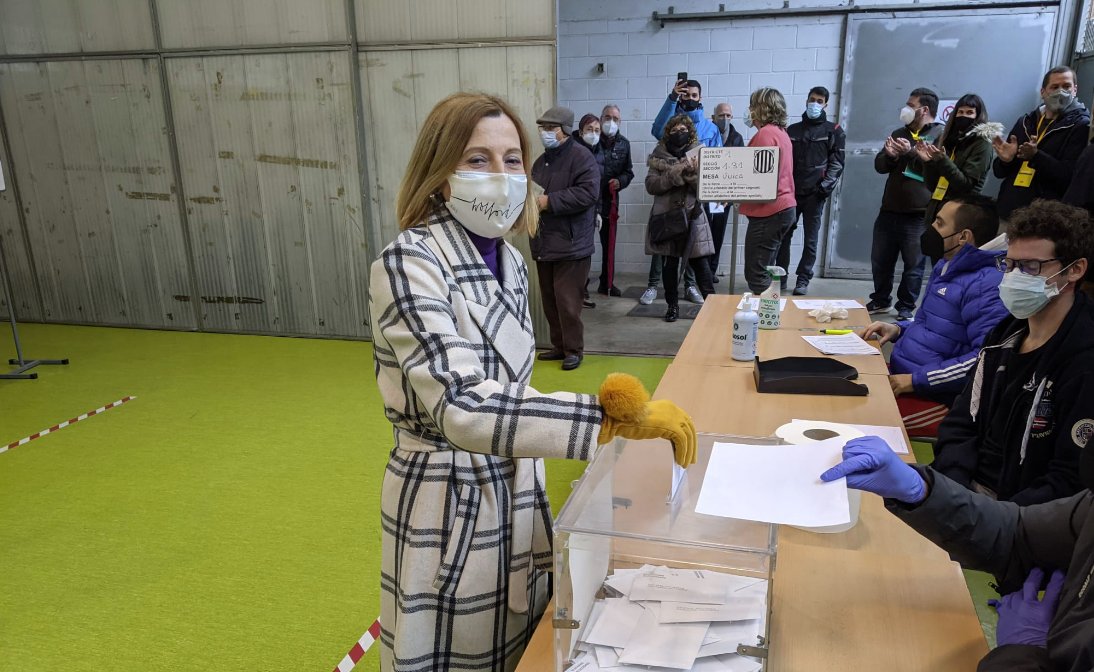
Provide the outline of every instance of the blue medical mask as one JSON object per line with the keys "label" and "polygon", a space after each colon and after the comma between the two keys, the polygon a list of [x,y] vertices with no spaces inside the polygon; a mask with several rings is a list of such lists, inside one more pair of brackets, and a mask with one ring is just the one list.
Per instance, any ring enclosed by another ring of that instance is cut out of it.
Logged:
{"label": "blue medical mask", "polygon": [[746,127],[752,128],[754,125],[751,114],[751,110],[748,111],[743,119],[743,122]]}
{"label": "blue medical mask", "polygon": [[823,105],[815,102],[809,102],[806,107],[806,116],[811,119],[816,119],[820,117],[823,112]]}
{"label": "blue medical mask", "polygon": [[1060,293],[1060,288],[1054,283],[1048,285],[1048,281],[1066,270],[1074,264],[1070,264],[1057,273],[1048,277],[1026,274],[1016,270],[1004,274],[999,286],[1000,297],[1004,305],[1013,316],[1019,319],[1028,319],[1038,313],[1049,301]]}
{"label": "blue medical mask", "polygon": [[541,138],[543,146],[547,149],[555,148],[560,144],[555,131],[541,131]]}

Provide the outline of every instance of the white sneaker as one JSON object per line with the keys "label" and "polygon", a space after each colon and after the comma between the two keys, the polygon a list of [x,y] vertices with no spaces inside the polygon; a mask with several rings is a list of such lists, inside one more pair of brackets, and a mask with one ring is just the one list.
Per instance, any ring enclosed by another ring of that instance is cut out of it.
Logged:
{"label": "white sneaker", "polygon": [[639,304],[644,305],[651,305],[656,298],[657,294],[657,288],[651,287],[646,290],[639,299]]}
{"label": "white sneaker", "polygon": [[692,286],[687,288],[685,292],[685,296],[686,300],[696,304],[703,304],[704,300],[701,294],[696,287]]}

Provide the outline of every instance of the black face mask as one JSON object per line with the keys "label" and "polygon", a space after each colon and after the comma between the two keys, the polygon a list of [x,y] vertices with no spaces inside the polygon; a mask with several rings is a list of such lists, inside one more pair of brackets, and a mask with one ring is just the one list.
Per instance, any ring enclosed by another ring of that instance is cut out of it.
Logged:
{"label": "black face mask", "polygon": [[668,134],[667,145],[678,148],[684,146],[687,142],[690,134],[686,131],[676,131]]}
{"label": "black face mask", "polygon": [[955,133],[957,138],[963,138],[973,126],[975,123],[975,119],[968,117],[957,117],[953,119],[951,127],[952,132]]}
{"label": "black face mask", "polygon": [[678,107],[682,110],[686,112],[692,112],[698,109],[700,105],[699,101],[691,99],[681,99],[678,104]]}
{"label": "black face mask", "polygon": [[960,234],[960,232],[944,237],[932,226],[928,225],[921,237],[921,250],[924,255],[930,257],[934,263],[950,251],[961,246],[957,245],[949,248],[945,248],[945,240],[951,238]]}

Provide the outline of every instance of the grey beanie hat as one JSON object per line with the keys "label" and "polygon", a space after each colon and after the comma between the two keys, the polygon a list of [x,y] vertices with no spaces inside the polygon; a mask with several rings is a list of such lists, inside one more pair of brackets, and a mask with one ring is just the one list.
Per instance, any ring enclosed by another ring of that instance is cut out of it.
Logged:
{"label": "grey beanie hat", "polygon": [[568,108],[561,106],[555,106],[546,111],[537,121],[537,124],[559,125],[567,136],[571,135],[574,121],[574,113]]}

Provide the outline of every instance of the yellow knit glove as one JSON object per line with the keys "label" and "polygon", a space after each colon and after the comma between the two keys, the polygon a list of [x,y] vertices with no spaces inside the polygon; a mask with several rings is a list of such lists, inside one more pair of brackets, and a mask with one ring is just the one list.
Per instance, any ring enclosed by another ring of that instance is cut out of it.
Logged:
{"label": "yellow knit glove", "polygon": [[617,437],[622,437],[630,440],[667,439],[673,444],[676,463],[685,468],[696,462],[697,440],[695,427],[689,415],[669,400],[649,401],[649,394],[638,379],[628,374],[614,373],[609,375],[601,386],[599,399],[606,412],[598,438],[598,444],[604,444]]}

